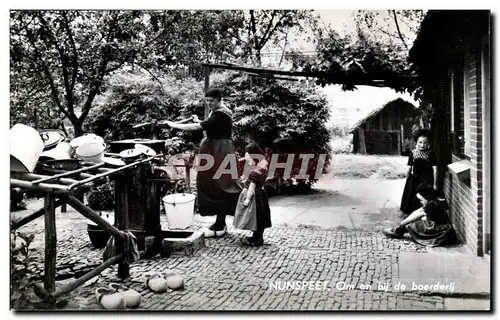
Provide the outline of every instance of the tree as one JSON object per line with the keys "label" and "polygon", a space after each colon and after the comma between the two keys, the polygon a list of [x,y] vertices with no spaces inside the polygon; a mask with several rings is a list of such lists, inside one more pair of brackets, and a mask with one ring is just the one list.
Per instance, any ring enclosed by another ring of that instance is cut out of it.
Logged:
{"label": "tree", "polygon": [[357,27],[365,30],[365,34],[372,38],[376,38],[379,42],[397,49],[405,57],[407,56],[410,48],[417,34],[419,26],[424,17],[424,10],[389,10],[379,11],[359,10],[355,18],[355,22]]}
{"label": "tree", "polygon": [[[355,19],[357,28],[354,32],[343,37],[333,30],[316,28],[315,32],[317,40],[317,55],[312,57],[306,57],[296,53],[294,67],[301,70],[323,73],[325,76],[317,81],[319,85],[335,84],[340,78],[344,83],[343,90],[354,90],[356,85],[373,84],[373,80],[386,80],[386,85],[398,91],[414,90],[412,79],[413,74],[407,61],[408,47],[412,40],[408,35],[416,32],[420,17],[418,12],[408,11],[390,11],[384,19],[380,18],[381,13],[370,11],[360,11]],[[409,25],[411,21],[413,29],[408,27],[406,33],[402,32],[403,26]],[[390,25],[381,27],[381,22],[390,23]],[[403,81],[401,76],[408,76],[408,81]]]}
{"label": "tree", "polygon": [[23,75],[13,70],[10,74],[11,87],[10,94],[10,111],[12,116],[10,118],[10,125],[12,126],[19,122],[33,127],[36,129],[58,129],[65,130],[62,120],[64,116],[61,113],[58,108],[53,105],[50,95],[46,91],[36,87],[33,88],[28,85],[20,85],[24,82],[30,81]]}
{"label": "tree", "polygon": [[255,66],[260,66],[262,63],[262,52],[264,48],[275,47],[282,50],[286,48],[290,33],[301,34],[309,27],[317,22],[317,16],[313,14],[313,10],[250,10],[244,13],[244,22],[240,30],[235,30],[234,37],[238,39],[241,46],[241,58]]}
{"label": "tree", "polygon": [[[11,16],[11,69],[22,72],[23,76],[18,77],[14,87],[26,82],[34,90],[49,92],[53,104],[73,125],[77,136],[83,134],[82,125],[91,108],[94,99],[101,91],[106,76],[124,66],[126,62],[133,61],[141,51],[148,47],[154,38],[147,30],[147,16],[137,11],[12,11]],[[81,109],[81,115],[77,115],[78,109]]]}
{"label": "tree", "polygon": [[[226,55],[234,51],[239,41],[230,35],[239,32],[243,22],[242,12],[238,11],[11,11],[11,89],[14,99],[15,109],[25,109],[31,122],[37,122],[31,118],[36,118],[31,108],[24,107],[28,101],[33,104],[31,94],[35,93],[40,102],[38,106],[45,106],[57,112],[50,112],[54,118],[68,118],[73,125],[77,136],[83,133],[82,126],[93,105],[95,98],[106,89],[106,80],[114,71],[122,69],[127,70],[138,68],[148,71],[155,79],[163,73],[188,68],[190,75],[201,75],[194,70],[201,61],[207,62],[222,61]],[[53,123],[43,123],[44,126],[58,126]],[[14,119],[18,116],[12,113]]]}
{"label": "tree", "polygon": [[203,75],[200,63],[221,63],[230,58],[240,57],[242,43],[238,36],[244,21],[243,11],[239,10],[177,10],[157,12],[150,21],[155,30],[166,30],[161,42],[157,43],[154,49],[158,58],[154,60],[149,59],[150,67],[161,73],[168,71],[174,71],[178,77],[188,76],[200,79]]}

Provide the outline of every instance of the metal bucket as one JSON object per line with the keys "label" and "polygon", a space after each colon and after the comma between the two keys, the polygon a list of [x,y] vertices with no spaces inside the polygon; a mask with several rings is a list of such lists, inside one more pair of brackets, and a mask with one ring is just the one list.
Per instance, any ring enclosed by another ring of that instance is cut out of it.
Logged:
{"label": "metal bucket", "polygon": [[193,224],[194,214],[194,206],[196,198],[195,194],[178,193],[174,193],[166,196],[162,198],[167,217],[168,225],[168,229],[185,229],[189,227]]}
{"label": "metal bucket", "polygon": [[76,150],[76,155],[81,159],[87,162],[91,162],[98,163],[104,162],[104,153],[106,146],[104,143],[97,140],[89,142],[86,142],[80,145]]}
{"label": "metal bucket", "polygon": [[28,126],[21,124],[15,124],[10,131],[10,161],[11,171],[24,172],[33,172],[42,153],[45,146],[43,141],[38,131]]}

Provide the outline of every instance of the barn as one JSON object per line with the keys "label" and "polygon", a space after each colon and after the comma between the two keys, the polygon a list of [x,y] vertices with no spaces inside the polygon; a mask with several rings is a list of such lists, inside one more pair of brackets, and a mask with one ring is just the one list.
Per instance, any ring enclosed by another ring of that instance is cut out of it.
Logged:
{"label": "barn", "polygon": [[398,98],[387,103],[374,110],[355,124],[350,131],[353,135],[353,152],[361,154],[376,154],[399,155],[404,155],[407,151],[412,149],[412,132],[419,124],[421,120],[421,115],[419,110],[413,104],[402,99]]}

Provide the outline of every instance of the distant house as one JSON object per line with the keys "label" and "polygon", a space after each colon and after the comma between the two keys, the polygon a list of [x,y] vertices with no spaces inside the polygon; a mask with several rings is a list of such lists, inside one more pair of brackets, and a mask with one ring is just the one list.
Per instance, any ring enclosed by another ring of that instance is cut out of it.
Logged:
{"label": "distant house", "polygon": [[423,99],[434,107],[434,122],[432,126],[434,133],[434,147],[438,156],[439,180],[438,186],[444,193],[450,207],[450,217],[460,240],[473,252],[478,255],[489,254],[491,246],[491,128],[491,69],[490,10],[464,10],[442,11],[430,10],[422,22],[418,36],[411,50],[409,59],[417,71],[423,92]]}
{"label": "distant house", "polygon": [[405,154],[406,151],[412,149],[411,136],[413,126],[419,123],[420,117],[420,112],[414,105],[400,98],[398,98],[383,105],[369,113],[367,116],[357,122],[350,131],[353,135],[353,152],[364,154],[379,154],[398,155]]}

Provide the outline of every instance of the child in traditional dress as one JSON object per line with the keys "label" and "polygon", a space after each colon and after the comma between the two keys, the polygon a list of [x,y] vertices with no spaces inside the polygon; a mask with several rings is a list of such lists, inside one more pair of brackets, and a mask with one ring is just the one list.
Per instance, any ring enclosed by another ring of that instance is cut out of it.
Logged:
{"label": "child in traditional dress", "polygon": [[252,237],[244,238],[241,244],[249,246],[259,246],[263,245],[263,237],[264,229],[271,227],[270,208],[268,198],[264,187],[267,176],[267,171],[268,163],[262,150],[256,143],[249,143],[245,149],[245,155],[243,159],[246,163],[244,172],[246,173],[250,169],[248,177],[244,182],[245,187],[240,194],[237,205],[233,224],[236,228],[253,231]]}
{"label": "child in traditional dress", "polygon": [[385,229],[382,231],[387,237],[394,238],[403,238],[407,232],[413,240],[421,245],[433,247],[449,243],[455,239],[454,229],[448,215],[448,206],[445,199],[439,196],[439,193],[429,185],[425,184],[420,184],[416,190],[416,197],[423,207],[414,211],[394,228]]}
{"label": "child in traditional dress", "polygon": [[402,197],[400,209],[405,215],[409,215],[414,211],[422,206],[417,197],[416,198],[417,191],[416,190],[419,185],[425,183],[437,189],[437,163],[435,153],[430,147],[430,131],[426,129],[422,129],[417,131],[414,138],[416,143],[415,149],[410,152],[409,158],[407,163],[409,167],[408,174]]}

